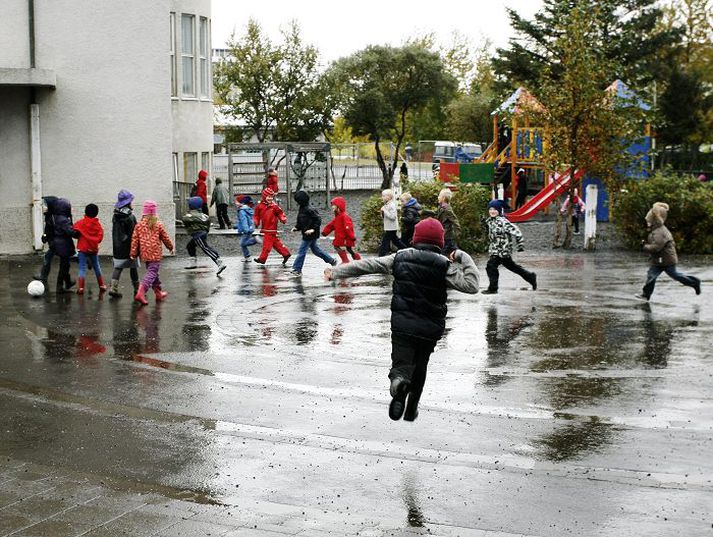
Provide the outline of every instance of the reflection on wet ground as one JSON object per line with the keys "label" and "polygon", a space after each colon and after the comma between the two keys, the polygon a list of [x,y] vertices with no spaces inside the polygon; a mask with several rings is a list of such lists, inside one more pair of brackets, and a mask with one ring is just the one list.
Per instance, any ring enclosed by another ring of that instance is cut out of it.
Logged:
{"label": "reflection on wet ground", "polygon": [[[620,513],[623,482],[635,485],[642,474],[659,485],[711,499],[713,405],[710,399],[712,306],[673,282],[661,282],[651,305],[632,300],[646,269],[636,257],[553,254],[529,259],[541,275],[538,292],[520,291],[514,276],[504,273],[500,295],[472,297],[451,293],[447,334],[433,354],[419,419],[413,424],[393,423],[387,419],[388,391],[390,281],[381,275],[330,285],[321,282],[322,267],[310,259],[300,279],[278,265],[262,267],[232,259],[223,279],[211,272],[183,271],[181,260],[169,260],[161,273],[171,297],[164,303],[138,308],[129,301],[87,296],[28,298],[23,289],[34,267],[18,261],[2,261],[0,302],[6,314],[0,324],[0,335],[8,351],[0,361],[0,398],[7,411],[0,421],[7,434],[0,453],[28,461],[45,461],[127,485],[132,482],[161,491],[182,490],[200,500],[238,506],[253,497],[324,508],[324,499],[342,491],[328,510],[338,519],[348,513],[372,516],[382,507],[397,527],[475,527],[469,502],[479,502],[483,528],[526,534],[563,535],[565,525],[548,533],[498,512],[494,505],[529,506],[527,512],[544,523],[559,515],[542,500],[544,489],[559,497],[569,520],[600,524],[612,517],[639,515]],[[582,469],[616,469],[617,479],[598,475],[595,485],[577,474]],[[688,265],[709,286],[713,276],[706,259]],[[680,514],[701,499],[682,496],[674,501]],[[694,528],[700,519],[687,514],[679,523]],[[663,494],[652,502],[665,505]],[[463,496],[463,507],[451,500]]]}

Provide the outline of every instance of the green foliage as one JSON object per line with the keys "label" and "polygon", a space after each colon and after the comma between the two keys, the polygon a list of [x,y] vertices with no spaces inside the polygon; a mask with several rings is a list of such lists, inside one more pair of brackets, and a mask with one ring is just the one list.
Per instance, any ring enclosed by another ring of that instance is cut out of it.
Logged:
{"label": "green foliage", "polygon": [[641,181],[633,181],[627,184],[625,188],[613,198],[613,220],[625,244],[633,249],[640,249],[642,240],[646,238],[647,232],[644,218],[654,202],[666,202],[670,208],[666,224],[674,236],[678,251],[683,253],[698,254],[713,254],[713,186],[709,183],[702,183],[693,178],[684,178],[659,172],[652,179]]}
{"label": "green foliage", "polygon": [[410,112],[424,108],[430,103],[439,100],[455,83],[445,70],[439,55],[420,46],[409,45],[398,48],[387,46],[371,46],[348,57],[340,59],[329,70],[327,75],[336,81],[335,86],[342,97],[343,115],[355,135],[368,135],[375,145],[377,161],[384,177],[383,188],[389,188],[392,176],[378,144],[382,141],[391,140],[395,142],[394,160],[390,165],[391,170],[396,169],[400,147],[406,133],[406,118]]}
{"label": "green foliage", "polygon": [[[483,232],[480,221],[481,217],[487,214],[487,205],[491,198],[489,188],[472,184],[457,184],[458,189],[451,200],[451,205],[461,225],[461,232],[457,240],[458,246],[465,251],[472,253],[484,252],[487,248],[487,238]],[[380,193],[376,193],[362,203],[361,221],[362,239],[361,243],[363,248],[373,250],[377,247],[383,233],[383,220],[380,210],[383,204]],[[424,210],[437,211],[438,205],[438,195],[445,184],[438,182],[418,182],[409,185],[408,191],[417,199]]]}

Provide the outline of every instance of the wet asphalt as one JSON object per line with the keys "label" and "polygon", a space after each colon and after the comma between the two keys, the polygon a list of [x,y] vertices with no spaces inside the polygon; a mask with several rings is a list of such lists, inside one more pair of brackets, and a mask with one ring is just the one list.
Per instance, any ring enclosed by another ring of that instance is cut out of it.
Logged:
{"label": "wet asphalt", "polygon": [[[127,273],[121,301],[99,295],[91,277],[87,295],[30,297],[24,292],[38,258],[0,260],[0,432],[0,456],[76,474],[129,495],[150,493],[195,504],[233,507],[247,513],[266,503],[283,506],[293,534],[432,535],[521,535],[536,536],[713,535],[713,319],[711,258],[683,258],[679,268],[704,280],[701,296],[662,275],[650,305],[635,300],[646,272],[646,260],[637,254],[549,252],[524,254],[519,261],[538,272],[539,289],[533,293],[519,277],[501,269],[501,293],[494,296],[450,294],[447,333],[432,356],[418,420],[409,424],[388,419],[389,318],[390,282],[386,276],[370,276],[334,285],[321,281],[322,261],[308,256],[302,278],[291,276],[274,257],[266,268],[227,257],[228,270],[219,279],[206,258],[198,270],[184,270],[185,258],[166,259],[161,276],[170,298],[140,309],[131,302]],[[483,289],[487,284],[483,257],[477,257]]]}

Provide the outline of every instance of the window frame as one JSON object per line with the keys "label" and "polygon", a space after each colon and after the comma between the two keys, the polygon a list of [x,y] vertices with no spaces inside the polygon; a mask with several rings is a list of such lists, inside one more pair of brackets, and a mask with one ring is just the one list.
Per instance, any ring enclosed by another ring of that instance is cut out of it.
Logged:
{"label": "window frame", "polygon": [[[196,183],[198,176],[198,152],[183,152],[183,162],[184,182],[189,183]],[[195,158],[193,162],[193,170],[189,170],[189,160],[191,156]]]}
{"label": "window frame", "polygon": [[201,99],[210,99],[211,95],[211,59],[210,55],[211,51],[210,42],[210,20],[206,17],[199,17],[198,30],[199,43],[198,52],[198,67],[197,72],[200,80],[198,93]]}
{"label": "window frame", "polygon": [[169,54],[170,58],[171,78],[171,98],[178,98],[178,78],[176,52],[176,12],[170,12],[170,49]]}
{"label": "window frame", "polygon": [[[197,98],[196,85],[196,16],[193,14],[181,13],[181,66],[182,74],[181,95],[184,97],[193,98]],[[191,52],[185,52],[185,29],[184,20],[190,19],[190,36]],[[190,60],[191,68],[187,78],[184,66],[189,58]],[[190,79],[190,91],[186,91],[186,81]]]}

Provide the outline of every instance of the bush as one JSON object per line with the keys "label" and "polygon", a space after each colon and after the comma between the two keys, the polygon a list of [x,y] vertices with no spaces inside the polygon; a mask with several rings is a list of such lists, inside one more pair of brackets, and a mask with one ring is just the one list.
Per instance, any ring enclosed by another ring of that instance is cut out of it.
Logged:
{"label": "bush", "polygon": [[[451,205],[461,225],[461,231],[457,239],[458,246],[465,251],[472,253],[484,252],[487,248],[487,239],[481,227],[480,220],[487,212],[487,205],[491,198],[489,187],[476,184],[457,184],[457,189],[451,201]],[[361,215],[362,247],[373,251],[377,248],[383,233],[383,221],[380,210],[383,204],[380,193],[376,193],[363,202]],[[445,184],[438,182],[418,182],[409,184],[408,190],[419,202],[424,209],[436,212],[438,194]]]}
{"label": "bush", "polygon": [[693,178],[684,178],[659,172],[652,179],[628,182],[621,192],[614,198],[613,211],[614,222],[624,241],[629,247],[640,250],[642,240],[646,238],[647,232],[644,218],[654,202],[666,202],[670,208],[666,224],[673,234],[679,252],[695,254],[713,254],[713,190],[710,183],[702,183]]}

